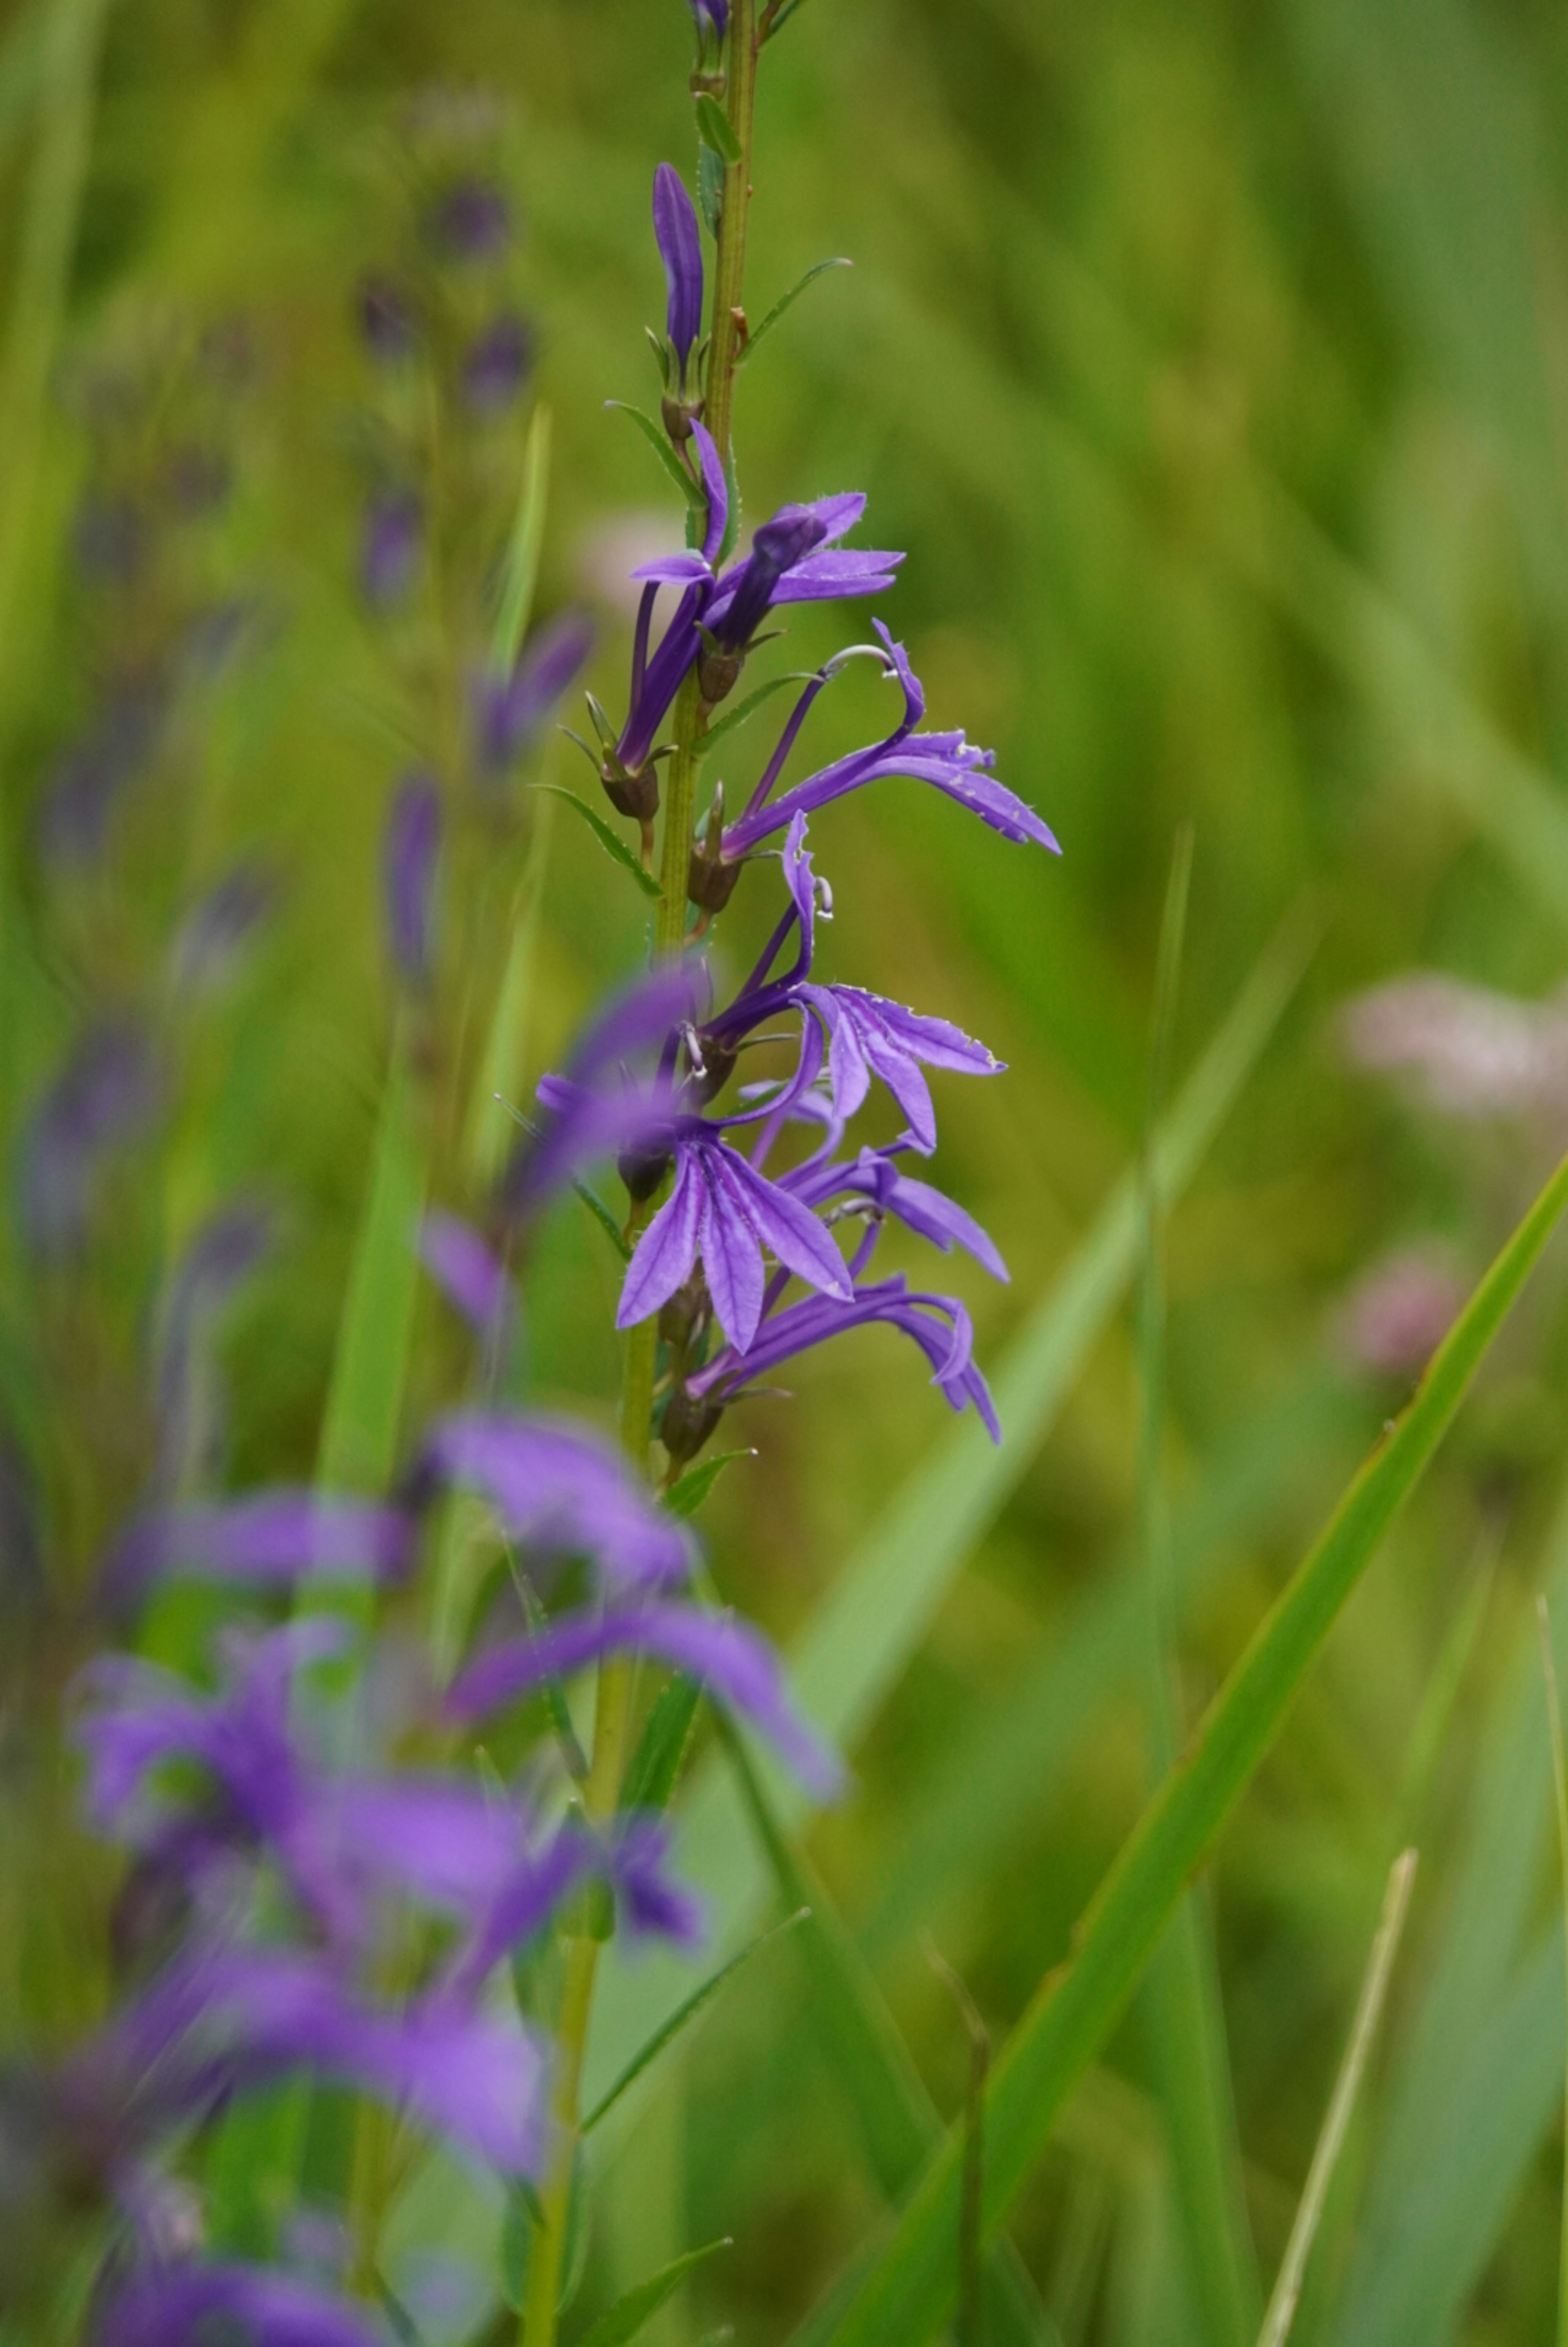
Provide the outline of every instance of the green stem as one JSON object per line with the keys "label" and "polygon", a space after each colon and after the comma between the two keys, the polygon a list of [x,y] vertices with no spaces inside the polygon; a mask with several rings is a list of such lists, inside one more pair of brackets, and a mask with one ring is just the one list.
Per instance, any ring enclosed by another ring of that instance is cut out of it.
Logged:
{"label": "green stem", "polygon": [[705,420],[723,459],[729,457],[735,366],[741,348],[742,302],[759,46],[756,0],[733,0],[729,21],[727,96],[727,114],[741,150],[739,159],[725,169],[717,251]]}

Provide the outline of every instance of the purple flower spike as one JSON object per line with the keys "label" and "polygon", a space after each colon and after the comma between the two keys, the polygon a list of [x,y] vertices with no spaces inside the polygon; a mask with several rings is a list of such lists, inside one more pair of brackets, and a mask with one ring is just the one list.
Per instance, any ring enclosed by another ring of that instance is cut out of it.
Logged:
{"label": "purple flower spike", "polygon": [[150,1044],[139,1028],[124,1021],[107,1021],[87,1036],[31,1119],[24,1139],[22,1155],[22,1214],[28,1239],[39,1255],[53,1256],[70,1253],[85,1235],[96,1177],[106,1156],[137,1138],[151,1123],[161,1092]]}
{"label": "purple flower spike", "polygon": [[412,313],[405,294],[393,282],[382,276],[372,275],[361,282],[357,303],[360,329],[368,353],[379,364],[389,365],[406,360],[415,348],[416,333]]}
{"label": "purple flower spike", "polygon": [[684,378],[689,354],[701,334],[704,285],[703,258],[697,214],[689,194],[678,173],[667,162],[657,168],[654,185],[653,212],[657,241],[664,265],[667,285],[667,333]]}
{"label": "purple flower spike", "polygon": [[332,1581],[392,1580],[402,1574],[412,1559],[414,1529],[402,1510],[374,1503],[322,1497],[306,1490],[280,1489],[224,1504],[166,1511],[142,1519],[117,1542],[104,1568],[105,1598],[116,1608],[135,1603],[152,1581],[164,1576],[290,1587],[311,1573]]}
{"label": "purple flower spike", "polygon": [[756,1336],[765,1300],[764,1249],[809,1284],[848,1301],[852,1291],[841,1257],[819,1220],[790,1194],[767,1179],[716,1133],[694,1119],[682,1121],[674,1191],[642,1235],[627,1271],[616,1316],[616,1327],[627,1329],[653,1315],[688,1278],[701,1257],[716,1316],[733,1345],[744,1353]]}
{"label": "purple flower spike", "polygon": [[63,753],[38,809],[39,845],[45,859],[57,867],[78,869],[96,861],[102,852],[115,809],[127,790],[146,770],[155,752],[167,711],[168,694],[162,684],[151,680],[115,692],[88,733]]}
{"label": "purple flower spike", "polygon": [[412,987],[427,988],[432,973],[433,899],[442,827],[441,788],[431,774],[416,772],[405,777],[395,793],[388,816],[384,847],[384,873],[389,946],[397,970]]}
{"label": "purple flower spike", "polygon": [[436,1483],[477,1490],[490,1502],[509,1535],[526,1548],[588,1557],[601,1579],[614,1588],[657,1588],[684,1582],[692,1568],[692,1547],[684,1525],[655,1507],[617,1455],[606,1445],[568,1421],[497,1412],[468,1411],[453,1414],[436,1422],[415,1469],[411,1488],[419,1500]]}
{"label": "purple flower spike", "polygon": [[843,1782],[840,1765],[789,1708],[776,1654],[760,1634],[734,1617],[702,1613],[690,1605],[647,1604],[555,1622],[535,1637],[508,1643],[491,1651],[463,1672],[448,1694],[449,1706],[459,1720],[473,1720],[531,1692],[551,1677],[569,1676],[611,1652],[630,1651],[652,1654],[697,1677],[767,1736],[810,1789],[826,1799]]}
{"label": "purple flower spike", "polygon": [[535,738],[557,702],[574,682],[592,651],[596,630],[589,614],[571,608],[555,616],[531,637],[509,679],[483,679],[473,695],[473,724],[477,760],[482,774],[490,780],[501,775]]}
{"label": "purple flower spike", "polygon": [[141,2272],[114,2293],[92,2333],[93,2347],[209,2347],[219,2338],[241,2340],[246,2347],[385,2347],[384,2332],[361,2311],[312,2284],[272,2269],[236,2263],[180,2262]]}
{"label": "purple flower spike", "polygon": [[473,1225],[456,1215],[434,1209],[424,1216],[418,1243],[421,1257],[449,1299],[487,1349],[497,1348],[504,1339],[515,1310],[515,1296],[507,1269]]}
{"label": "purple flower spike", "polygon": [[507,405],[519,391],[533,366],[534,338],[525,322],[515,312],[506,311],[496,317],[473,343],[462,364],[461,385],[463,398],[473,412],[488,415]]}
{"label": "purple flower spike", "polygon": [[504,192],[492,181],[474,176],[455,180],[435,202],[427,217],[427,232],[433,245],[447,257],[463,261],[479,261],[494,258],[504,248],[511,234],[511,210]]}
{"label": "purple flower spike", "polygon": [[401,600],[412,586],[420,554],[423,532],[423,511],[419,497],[410,488],[392,487],[376,492],[368,502],[362,525],[360,564],[361,592],[371,606],[381,609]]}

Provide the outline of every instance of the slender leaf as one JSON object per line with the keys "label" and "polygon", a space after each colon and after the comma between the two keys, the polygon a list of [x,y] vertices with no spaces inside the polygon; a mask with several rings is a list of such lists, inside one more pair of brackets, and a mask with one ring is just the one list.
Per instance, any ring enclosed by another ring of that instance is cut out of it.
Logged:
{"label": "slender leaf", "polygon": [[696,98],[696,110],[698,130],[703,142],[728,165],[735,165],[742,161],[743,150],[738,138],[723,109],[710,94],[703,91]]}
{"label": "slender leaf", "polygon": [[681,464],[661,426],[641,410],[622,400],[606,401],[606,407],[626,413],[649,443],[664,469],[695,511],[700,511],[704,502],[701,489]]}
{"label": "slender leaf", "polygon": [[490,650],[492,673],[504,678],[511,673],[526,634],[535,601],[546,509],[552,423],[550,409],[541,401],[534,409],[524,449],[523,480],[504,569],[500,602]]}
{"label": "slender leaf", "polygon": [[[1135,1265],[1138,1226],[1135,1184],[1125,1181],[1007,1350],[994,1384],[1006,1439],[998,1449],[967,1419],[950,1429],[847,1563],[791,1655],[800,1704],[828,1736],[848,1747],[863,1732],[915,1650],[964,1560],[1028,1468],[1093,1345],[1109,1320]],[[1301,974],[1315,935],[1304,916],[1294,918],[1267,952],[1162,1126],[1157,1159],[1163,1195],[1176,1197],[1189,1179],[1277,1025]],[[717,1935],[733,1945],[748,1929],[768,1888],[738,1794],[721,1768],[704,1765],[679,1815],[682,1871],[708,1899]],[[650,1952],[632,1969],[612,1947],[601,1966],[589,2051],[590,2083],[614,2075],[691,1985],[690,1967],[665,1952]],[[805,1814],[807,1799],[790,1780],[769,1772],[769,1790],[786,1824]]]}
{"label": "slender leaf", "polygon": [[395,1044],[382,1102],[366,1197],[357,1234],[323,1419],[317,1477],[323,1489],[377,1492],[385,1487],[394,1468],[419,1276],[415,1240],[424,1200],[425,1172],[415,1132],[416,1098],[404,1054]]}
{"label": "slender leaf", "polygon": [[733,2243],[727,2237],[684,2254],[620,2299],[584,2336],[577,2347],[626,2347],[687,2275]]}
{"label": "slender leaf", "polygon": [[730,1977],[764,1946],[806,1920],[811,1911],[805,1906],[756,1937],[709,1976],[653,2036],[580,2123],[585,2135],[596,2127],[630,2086],[697,2016]]}
{"label": "slender leaf", "polygon": [[854,266],[848,257],[833,257],[816,263],[777,302],[750,333],[736,362],[738,366],[747,363],[763,339],[778,323],[813,281],[828,271]]}
{"label": "slender leaf", "polygon": [[1258,2347],[1284,2347],[1298,2304],[1304,2275],[1377,2029],[1403,1928],[1418,1857],[1412,1848],[1400,1853],[1391,1869],[1382,1911],[1346,2049],[1259,2336]]}
{"label": "slender leaf", "polygon": [[[1082,1922],[1071,1967],[1043,1983],[998,2063],[987,2100],[987,2232],[999,2229],[1047,2142],[1064,2097],[1105,2039],[1194,1868],[1201,1862],[1268,1753],[1306,1673],[1451,1420],[1492,1340],[1568,1204],[1568,1159],[1554,1173],[1492,1266],[1433,1358],[1412,1400],[1358,1474],[1319,1540],[1283,1593],[1210,1707],[1194,1745],[1123,1849]],[[950,2141],[932,2163],[893,2233],[832,2333],[840,2347],[867,2347],[883,2341],[911,2347],[945,2321],[954,2301],[953,2255],[962,2147]]]}
{"label": "slender leaf", "polygon": [[738,1460],[755,1458],[757,1454],[754,1449],[741,1448],[726,1451],[702,1460],[686,1471],[664,1496],[663,1505],[670,1512],[686,1519],[694,1515],[712,1490],[726,1468]]}
{"label": "slender leaf", "polygon": [[615,1215],[592,1186],[584,1180],[574,1177],[571,1185],[575,1193],[601,1229],[622,1263],[629,1263],[633,1250]]}
{"label": "slender leaf", "polygon": [[722,159],[705,142],[698,142],[698,200],[704,221],[711,237],[717,239],[721,217],[724,172]]}
{"label": "slender leaf", "polygon": [[622,1809],[663,1810],[669,1806],[690,1741],[702,1693],[702,1682],[686,1674],[677,1674],[665,1686],[650,1708],[622,1788],[619,1805]]}
{"label": "slender leaf", "polygon": [[537,804],[524,866],[513,905],[507,956],[468,1113],[466,1153],[471,1177],[478,1190],[486,1190],[499,1173],[509,1138],[509,1120],[503,1103],[521,1091],[534,1012],[535,975],[554,826],[552,800],[548,794]]}
{"label": "slender leaf", "polygon": [[644,896],[657,900],[661,893],[657,878],[647,870],[597,812],[565,786],[542,782],[533,784],[533,789],[563,800],[575,810],[612,860],[631,876]]}

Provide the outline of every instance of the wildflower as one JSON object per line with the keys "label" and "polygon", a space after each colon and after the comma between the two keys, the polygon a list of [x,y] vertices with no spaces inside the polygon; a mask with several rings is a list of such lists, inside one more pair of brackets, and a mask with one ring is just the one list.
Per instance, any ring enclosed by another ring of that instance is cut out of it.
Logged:
{"label": "wildflower", "polygon": [[82,868],[97,861],[103,852],[114,810],[128,788],[145,773],[155,752],[168,712],[168,696],[166,685],[156,678],[123,684],[110,694],[96,723],[60,759],[45,791],[39,809],[39,845],[44,857],[52,866]]}
{"label": "wildflower", "polygon": [[532,369],[535,342],[526,323],[514,311],[503,312],[484,330],[463,358],[460,377],[461,392],[470,409],[486,415],[504,408],[515,396]]}
{"label": "wildflower", "polygon": [[110,2293],[92,2333],[92,2347],[199,2347],[218,2336],[240,2336],[255,2347],[385,2347],[382,2331],[360,2309],[310,2282],[270,2268],[235,2262],[188,2260],[158,2264],[134,2274]]}
{"label": "wildflower", "polygon": [[1350,1058],[1369,1070],[1406,1074],[1432,1108],[1471,1120],[1544,1109],[1560,1112],[1568,1102],[1568,1012],[1562,1004],[1522,1000],[1431,972],[1395,980],[1355,998],[1345,1012],[1343,1034]]}
{"label": "wildflower", "polygon": [[535,738],[554,707],[576,677],[592,651],[595,636],[593,622],[585,612],[571,608],[545,623],[530,638],[509,677],[481,679],[473,694],[473,720],[477,764],[482,776],[492,780],[504,773]]}
{"label": "wildflower", "polygon": [[169,1286],[154,1366],[160,1434],[159,1459],[154,1484],[160,1491],[173,1490],[186,1463],[211,1439],[204,1424],[198,1368],[205,1333],[234,1291],[263,1258],[271,1239],[271,1219],[257,1206],[242,1204],[219,1210],[199,1229],[177,1266]]}
{"label": "wildflower", "polygon": [[443,190],[428,211],[425,226],[430,243],[445,257],[467,263],[494,259],[509,241],[512,225],[511,209],[504,192],[493,181],[475,175],[458,179]]}
{"label": "wildflower", "polygon": [[467,1322],[488,1352],[500,1353],[515,1311],[515,1294],[507,1270],[476,1229],[459,1216],[434,1209],[425,1214],[420,1228],[419,1253],[449,1300]]}
{"label": "wildflower", "polygon": [[394,794],[386,825],[384,853],[387,931],[392,959],[401,977],[414,988],[427,988],[432,975],[433,897],[442,828],[441,788],[431,774],[416,771],[404,777]]}
{"label": "wildflower", "polygon": [[1355,1366],[1378,1377],[1410,1376],[1423,1368],[1461,1309],[1467,1291],[1450,1265],[1428,1247],[1410,1247],[1397,1251],[1370,1267],[1355,1285],[1336,1317],[1335,1334],[1339,1347]]}
{"label": "wildflower", "polygon": [[728,0],[688,0],[700,39],[711,35],[715,41],[721,43],[727,32],[728,17]]}
{"label": "wildflower", "polygon": [[107,1019],[88,1032],[31,1118],[23,1137],[21,1214],[31,1245],[42,1255],[60,1255],[77,1245],[85,1235],[95,1182],[105,1158],[145,1131],[156,1112],[161,1088],[149,1041],[140,1028],[126,1019]]}
{"label": "wildflower", "polygon": [[172,987],[179,995],[209,994],[228,980],[255,933],[276,904],[280,891],[276,876],[260,863],[249,860],[235,865],[193,906],[178,930],[169,953],[168,965]]}
{"label": "wildflower", "polygon": [[420,555],[423,531],[423,507],[418,495],[412,488],[393,487],[378,491],[368,502],[362,523],[360,564],[361,587],[367,602],[380,610],[402,600],[412,585]]}
{"label": "wildflower", "polygon": [[117,1613],[137,1604],[154,1578],[209,1577],[241,1585],[290,1589],[308,1574],[344,1583],[396,1580],[412,1562],[414,1527],[405,1511],[378,1502],[322,1496],[308,1490],[282,1487],[225,1502],[158,1510],[139,1518],[117,1539],[102,1570],[104,1601]]}
{"label": "wildflower", "polygon": [[666,339],[659,354],[665,389],[663,411],[667,432],[677,446],[690,437],[692,424],[702,406],[701,387],[690,364],[701,334],[704,295],[704,272],[700,234],[696,210],[682,179],[670,164],[661,162],[655,174],[653,207],[656,238],[666,272],[667,291]]}

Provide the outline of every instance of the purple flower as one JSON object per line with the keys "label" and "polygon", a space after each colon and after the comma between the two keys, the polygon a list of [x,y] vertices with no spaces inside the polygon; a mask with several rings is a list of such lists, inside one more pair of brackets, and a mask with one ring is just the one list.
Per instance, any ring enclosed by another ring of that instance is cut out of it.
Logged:
{"label": "purple flower", "polygon": [[150,537],[142,511],[134,499],[124,494],[114,496],[90,495],[83,501],[74,528],[75,551],[81,570],[96,583],[121,587],[129,585],[144,569]]}
{"label": "purple flower", "polygon": [[[683,678],[703,650],[704,627],[731,658],[748,640],[773,604],[873,593],[891,587],[901,554],[837,548],[835,543],[861,518],[865,497],[853,492],[784,508],[757,534],[752,555],[718,575],[715,568],[728,522],[728,497],[719,454],[704,425],[693,423],[708,507],[704,548],[640,566],[633,575],[646,584],[634,644],[631,707],[616,754],[630,774],[641,769]],[[646,656],[656,589],[662,583],[681,588],[681,600],[656,653]]]}
{"label": "purple flower", "polygon": [[509,1537],[532,1551],[586,1556],[602,1583],[612,1588],[654,1589],[683,1582],[689,1574],[694,1555],[688,1533],[677,1521],[657,1508],[618,1455],[606,1443],[568,1420],[469,1409],[440,1419],[429,1432],[411,1480],[411,1495],[420,1501],[437,1484],[477,1491],[492,1506]]}
{"label": "purple flower", "polygon": [[842,1781],[839,1765],[789,1708],[776,1655],[759,1633],[732,1616],[706,1614],[688,1604],[650,1604],[555,1621],[536,1635],[499,1645],[468,1666],[449,1689],[448,1705],[457,1719],[472,1721],[533,1691],[551,1678],[568,1676],[612,1652],[650,1653],[694,1676],[766,1735],[809,1788],[825,1796]]}
{"label": "purple flower", "polygon": [[764,1250],[814,1287],[847,1300],[852,1292],[842,1259],[819,1220],[789,1193],[762,1174],[716,1131],[697,1118],[682,1118],[675,1134],[676,1174],[672,1194],[642,1235],[627,1271],[616,1315],[616,1327],[627,1329],[651,1316],[685,1284],[700,1258],[716,1316],[730,1341],[743,1352],[751,1345],[763,1312],[767,1280]]}
{"label": "purple flower", "polygon": [[278,879],[261,864],[250,860],[237,865],[195,904],[181,924],[170,952],[169,966],[174,989],[180,994],[209,993],[227,981],[258,928],[275,907],[280,894]]}
{"label": "purple flower", "polygon": [[412,488],[392,487],[376,491],[368,501],[362,521],[360,563],[361,586],[366,601],[381,610],[402,599],[412,585],[420,554],[423,536],[423,509],[419,497]]}
{"label": "purple flower", "polygon": [[555,616],[531,637],[509,678],[481,680],[473,694],[473,727],[479,769],[488,779],[501,775],[535,739],[556,702],[575,680],[592,651],[596,630],[591,618],[581,610],[570,609]]}
{"label": "purple flower", "polygon": [[138,1600],[150,1582],[162,1577],[194,1578],[289,1589],[308,1575],[351,1583],[397,1579],[412,1562],[415,1529],[404,1512],[383,1504],[323,1496],[307,1490],[281,1488],[223,1504],[172,1509],[144,1517],[119,1538],[104,1568],[104,1598],[117,1610]]}
{"label": "purple flower", "polygon": [[1422,1368],[1462,1308],[1468,1290],[1450,1262],[1434,1249],[1418,1246],[1401,1249],[1370,1267],[1357,1283],[1336,1317],[1335,1335],[1339,1348],[1356,1367],[1380,1378],[1413,1376]]}
{"label": "purple flower", "polygon": [[789,825],[798,814],[810,812],[871,782],[896,774],[929,783],[965,806],[1003,836],[1020,844],[1032,841],[1059,854],[1055,836],[1033,809],[990,774],[994,754],[969,744],[961,733],[919,733],[913,730],[924,712],[924,692],[901,647],[880,620],[874,624],[883,645],[885,672],[898,681],[904,693],[904,717],[883,742],[838,761],[772,800],[770,795],[805,711],[827,677],[813,679],[741,817],[725,831],[721,856],[728,863],[747,855],[759,841]]}
{"label": "purple flower", "polygon": [[423,1262],[489,1353],[501,1350],[515,1310],[515,1294],[507,1269],[478,1231],[462,1218],[437,1209],[426,1214],[420,1229],[419,1252]]}
{"label": "purple flower", "polygon": [[145,2270],[117,2288],[98,2316],[92,2333],[93,2347],[210,2347],[219,2338],[242,2340],[247,2347],[385,2347],[385,2334],[365,2311],[311,2283],[272,2269],[237,2263],[180,2262]]}
{"label": "purple flower", "polygon": [[467,262],[493,259],[504,247],[511,235],[511,210],[505,194],[494,181],[473,175],[457,179],[443,190],[426,214],[426,233],[433,246],[446,257]]}
{"label": "purple flower", "polygon": [[679,174],[667,162],[657,168],[654,185],[653,213],[657,240],[667,282],[667,336],[684,382],[689,354],[701,334],[704,286],[704,272],[699,228],[693,202]]}
{"label": "purple flower", "polygon": [[88,733],[62,756],[44,794],[38,817],[39,846],[46,861],[56,867],[83,867],[100,856],[115,808],[127,790],[144,772],[155,750],[167,711],[168,695],[162,682],[149,679],[115,691]]}
{"label": "purple flower", "polygon": [[433,901],[442,829],[442,802],[439,785],[433,775],[417,770],[403,778],[393,795],[387,821],[383,853],[388,939],[394,965],[407,984],[422,989],[429,986],[432,973]]}
{"label": "purple flower", "polygon": [[463,359],[460,378],[463,395],[470,408],[480,414],[490,415],[506,405],[514,397],[533,365],[534,340],[526,323],[514,311],[504,311],[484,330]]}
{"label": "purple flower", "polygon": [[96,1178],[107,1155],[140,1135],[153,1121],[162,1090],[149,1041],[140,1028],[122,1020],[107,1020],[86,1036],[30,1119],[23,1137],[21,1158],[21,1210],[28,1240],[39,1255],[58,1256],[75,1249],[85,1235]]}
{"label": "purple flower", "polygon": [[387,277],[372,274],[362,279],[357,297],[358,320],[364,343],[372,359],[382,364],[393,364],[407,359],[415,348],[416,332],[412,312],[403,291]]}
{"label": "purple flower", "polygon": [[[877,1222],[890,1214],[945,1252],[961,1246],[1002,1283],[1010,1279],[1005,1263],[987,1233],[971,1215],[933,1186],[900,1172],[892,1158],[901,1143],[887,1150],[862,1149],[856,1159],[848,1163],[817,1158],[782,1178],[783,1185],[804,1203],[816,1207],[840,1198],[864,1200],[875,1217],[870,1235],[874,1238]],[[865,1249],[852,1266],[857,1273],[863,1266]]]}
{"label": "purple flower", "polygon": [[722,42],[727,31],[728,19],[728,0],[688,0],[700,38],[711,34],[717,42]]}
{"label": "purple flower", "polygon": [[161,1438],[157,1488],[166,1492],[176,1485],[182,1468],[199,1448],[202,1429],[199,1370],[202,1344],[212,1323],[236,1288],[260,1262],[271,1240],[271,1218],[256,1205],[239,1204],[218,1211],[198,1232],[177,1267],[169,1285],[154,1367]]}
{"label": "purple flower", "polygon": [[853,1327],[880,1321],[900,1328],[920,1345],[932,1366],[932,1378],[955,1411],[972,1404],[994,1441],[1001,1441],[1000,1428],[985,1380],[971,1358],[972,1331],[967,1309],[956,1299],[909,1289],[901,1276],[854,1290],[848,1303],[830,1296],[814,1296],[770,1315],[748,1349],[728,1348],[687,1380],[687,1389],[696,1399],[727,1404],[790,1358]]}

